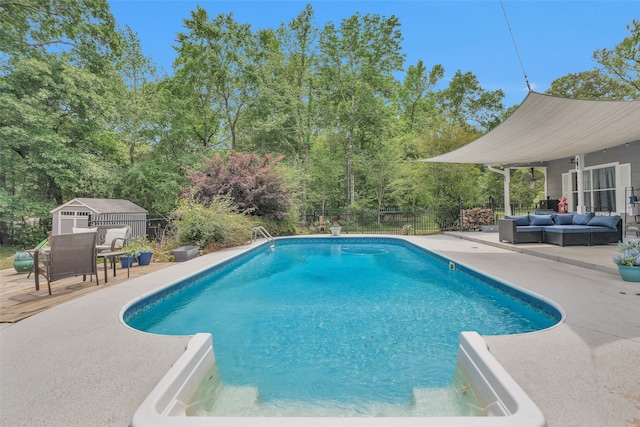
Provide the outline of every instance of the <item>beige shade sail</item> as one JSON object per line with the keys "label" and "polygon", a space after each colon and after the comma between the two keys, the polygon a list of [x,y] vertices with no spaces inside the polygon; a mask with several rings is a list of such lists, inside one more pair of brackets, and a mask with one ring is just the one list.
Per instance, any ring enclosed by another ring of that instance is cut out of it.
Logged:
{"label": "beige shade sail", "polygon": [[597,151],[631,142],[640,141],[640,101],[601,101],[569,99],[530,92],[518,108],[503,122],[485,135],[454,151],[436,157],[420,160],[426,162],[467,163],[493,165],[517,165],[554,160]]}

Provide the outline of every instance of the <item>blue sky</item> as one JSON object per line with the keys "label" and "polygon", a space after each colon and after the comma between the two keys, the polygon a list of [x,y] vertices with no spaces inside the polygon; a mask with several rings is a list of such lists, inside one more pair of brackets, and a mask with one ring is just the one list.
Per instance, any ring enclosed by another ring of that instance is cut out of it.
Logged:
{"label": "blue sky", "polygon": [[[444,88],[457,69],[475,74],[486,90],[502,89],[505,93],[505,107],[520,103],[526,95],[527,89],[523,74],[499,0],[449,1],[422,0],[401,1],[377,1],[371,0],[349,1],[326,0],[318,1],[260,1],[238,0],[234,1],[134,0],[109,0],[118,26],[129,25],[140,39],[144,53],[166,72],[171,74],[176,34],[184,30],[183,22],[198,5],[206,9],[212,18],[219,14],[232,12],[237,23],[250,23],[254,29],[275,28],[294,19],[309,2],[315,10],[315,25],[321,28],[330,21],[336,24],[358,12],[398,17],[401,24],[405,69],[421,60],[430,68],[437,63],[445,66],[445,77],[440,86]],[[592,59],[593,50],[613,47],[630,34],[626,27],[633,19],[640,19],[640,0],[614,1],[566,1],[546,0],[530,1],[502,0],[528,80],[533,90],[543,92],[548,89],[552,81],[565,75],[593,69],[597,65]]]}

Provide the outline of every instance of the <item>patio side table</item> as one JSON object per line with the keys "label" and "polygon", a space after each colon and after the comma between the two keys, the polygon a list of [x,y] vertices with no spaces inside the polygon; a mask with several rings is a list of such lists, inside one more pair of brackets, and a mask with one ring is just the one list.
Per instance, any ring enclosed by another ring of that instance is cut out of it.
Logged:
{"label": "patio side table", "polygon": [[[113,269],[113,276],[116,276],[116,256],[126,255],[127,253],[123,251],[118,252],[118,251],[111,252],[110,250],[105,252],[101,252],[96,255],[100,258],[104,258],[104,278],[105,284],[108,283],[107,265],[107,261],[110,259]],[[127,277],[131,277],[129,276],[130,270],[129,272],[129,265],[127,268]]]}

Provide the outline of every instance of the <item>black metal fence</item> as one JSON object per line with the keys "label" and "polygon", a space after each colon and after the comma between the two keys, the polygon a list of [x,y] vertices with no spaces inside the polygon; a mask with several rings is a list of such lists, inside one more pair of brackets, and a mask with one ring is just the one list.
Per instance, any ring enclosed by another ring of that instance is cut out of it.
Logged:
{"label": "black metal fence", "polygon": [[[309,212],[300,216],[298,223],[299,227],[317,231],[322,227],[327,231],[334,224],[341,225],[342,233],[365,234],[390,234],[421,235],[436,234],[446,231],[462,231],[479,230],[484,226],[496,225],[499,219],[504,218],[504,207],[489,203],[472,206],[465,206],[461,203],[457,206],[450,207],[401,209],[396,208],[376,210],[371,209],[361,210],[334,210]],[[534,206],[527,207],[519,206],[511,206],[512,215],[534,213],[538,208]]]}

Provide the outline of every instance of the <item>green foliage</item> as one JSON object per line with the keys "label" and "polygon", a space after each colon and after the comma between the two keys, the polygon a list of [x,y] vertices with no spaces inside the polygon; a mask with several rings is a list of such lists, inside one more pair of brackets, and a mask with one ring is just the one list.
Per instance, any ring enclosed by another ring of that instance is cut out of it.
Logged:
{"label": "green foliage", "polygon": [[433,89],[439,81],[444,75],[444,67],[439,64],[435,65],[428,73],[423,61],[419,60],[415,66],[409,66],[401,89],[399,90],[398,101],[402,116],[406,124],[408,131],[419,130],[426,126],[428,118],[433,112],[435,105]]}
{"label": "green foliage", "polygon": [[207,252],[221,248],[242,245],[251,239],[251,223],[245,215],[237,213],[238,209],[228,197],[215,197],[205,206],[190,198],[182,199],[171,215],[172,238],[176,246],[189,245],[195,245]]}
{"label": "green foliage", "polygon": [[460,212],[459,208],[459,204],[449,199],[440,198],[435,200],[430,207],[432,208],[435,216],[435,221],[441,231],[448,230],[459,227],[459,216]]}
{"label": "green foliage", "polygon": [[13,263],[13,256],[20,248],[16,246],[8,246],[2,245],[4,246],[0,246],[0,270],[11,268]]}
{"label": "green foliage", "polygon": [[26,1],[0,1],[0,51],[17,58],[38,55],[49,52],[64,52],[69,54],[74,60],[92,70],[97,71],[108,66],[108,61],[120,50],[119,37],[115,30],[115,21],[111,13],[107,0],[30,0]]}
{"label": "green foliage", "polygon": [[326,90],[323,101],[328,107],[325,112],[335,127],[345,135],[347,183],[349,203],[354,204],[356,200],[354,157],[357,143],[367,142],[368,136],[364,129],[375,130],[385,115],[379,113],[384,112],[389,100],[394,97],[396,85],[393,78],[393,73],[401,70],[402,66],[400,23],[396,17],[385,18],[378,15],[361,15],[357,13],[351,17],[343,20],[338,29],[331,23],[327,24],[321,33],[319,42],[320,52],[320,71],[321,83]]}
{"label": "green foliage", "polygon": [[504,108],[502,101],[504,94],[503,90],[488,91],[481,87],[477,77],[471,72],[462,73],[459,69],[452,79],[448,87],[437,95],[437,105],[445,116],[463,126],[474,126],[476,130],[486,131],[496,126],[500,120],[500,114]]}
{"label": "green foliage", "polygon": [[[531,170],[528,168],[524,169],[517,169],[513,170],[510,182],[510,191],[512,204],[523,207],[533,206],[535,203],[544,198],[544,179],[537,180],[532,183],[529,179],[531,175]],[[543,172],[539,170],[534,169],[536,176],[543,176]]]}
{"label": "green foliage", "polygon": [[594,70],[577,73],[572,73],[555,80],[551,83],[551,87],[545,92],[548,94],[568,98],[601,100],[605,99],[616,100],[624,99],[629,96],[629,86],[607,75],[601,69],[594,69]]}
{"label": "green foliage", "polygon": [[261,225],[273,236],[284,236],[293,235],[297,234],[297,227],[295,221],[290,217],[279,220],[258,218],[257,217],[256,225]]}
{"label": "green foliage", "polygon": [[[205,101],[201,105],[203,114],[217,116],[217,121],[199,120],[198,124],[202,140],[209,143],[214,135],[226,147],[237,149],[240,126],[257,90],[256,64],[260,63],[263,52],[260,40],[251,30],[250,25],[237,23],[231,14],[220,14],[211,21],[206,10],[198,6],[191,14],[191,18],[184,21],[187,32],[177,34],[177,76],[185,80],[192,92],[193,98]],[[217,129],[218,120],[224,124],[221,128]]]}
{"label": "green foliage", "polygon": [[180,172],[179,166],[171,162],[163,162],[159,159],[151,159],[133,164],[122,177],[117,194],[156,213],[165,214],[173,210],[176,206],[183,188],[187,185],[188,181]]}
{"label": "green foliage", "polygon": [[640,240],[636,240],[634,241],[620,242],[617,248],[619,253],[613,257],[614,264],[632,267],[636,266],[640,268]]}
{"label": "green foliage", "polygon": [[629,99],[634,99],[640,95],[640,20],[635,17],[627,27],[631,35],[626,37],[617,45],[612,49],[599,49],[594,52],[593,57],[604,69],[607,73],[627,87],[626,97]]}

